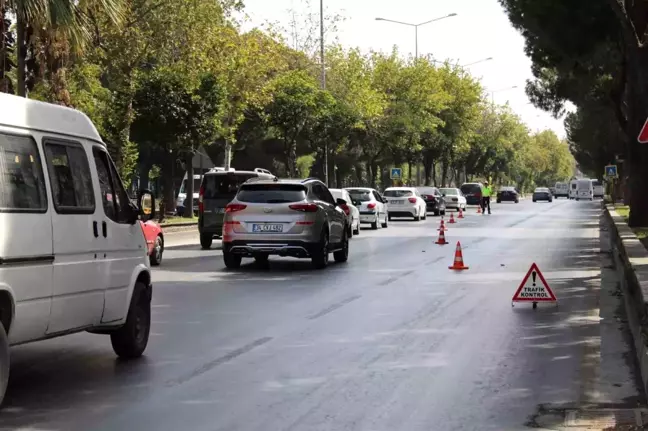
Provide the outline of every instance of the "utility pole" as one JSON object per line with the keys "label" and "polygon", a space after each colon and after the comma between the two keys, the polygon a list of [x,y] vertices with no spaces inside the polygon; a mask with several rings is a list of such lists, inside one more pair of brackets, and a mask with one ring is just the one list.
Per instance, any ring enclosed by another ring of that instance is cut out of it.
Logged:
{"label": "utility pole", "polygon": [[[323,90],[326,90],[326,78],[325,57],[324,34],[324,8],[323,1],[325,0],[320,0],[320,54],[321,76],[321,86]],[[329,187],[329,171],[328,167],[329,147],[328,140],[325,140],[324,157],[324,168],[325,184]]]}

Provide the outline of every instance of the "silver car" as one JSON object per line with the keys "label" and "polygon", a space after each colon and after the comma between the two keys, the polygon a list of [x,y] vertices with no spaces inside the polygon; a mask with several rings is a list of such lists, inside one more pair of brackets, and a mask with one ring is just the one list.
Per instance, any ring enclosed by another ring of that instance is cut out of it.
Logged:
{"label": "silver car", "polygon": [[296,180],[280,180],[252,179],[241,185],[235,197],[225,208],[222,239],[224,263],[229,268],[238,268],[243,257],[252,257],[258,262],[267,262],[269,255],[303,258],[310,258],[316,268],[323,268],[328,265],[329,253],[333,253],[336,262],[346,262],[348,258],[349,235],[346,226],[346,215],[341,206],[347,203],[343,200],[334,198],[325,184],[316,179]]}

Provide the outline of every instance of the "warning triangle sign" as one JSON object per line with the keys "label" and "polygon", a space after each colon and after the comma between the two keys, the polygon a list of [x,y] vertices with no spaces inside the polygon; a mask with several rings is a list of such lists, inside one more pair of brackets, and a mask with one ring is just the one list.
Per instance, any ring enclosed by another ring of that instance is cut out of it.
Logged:
{"label": "warning triangle sign", "polygon": [[647,119],[642,128],[637,139],[639,143],[643,144],[648,143],[648,119]]}
{"label": "warning triangle sign", "polygon": [[521,301],[534,302],[556,302],[557,300],[554,294],[539,269],[537,265],[533,263],[513,297],[511,301],[516,302]]}

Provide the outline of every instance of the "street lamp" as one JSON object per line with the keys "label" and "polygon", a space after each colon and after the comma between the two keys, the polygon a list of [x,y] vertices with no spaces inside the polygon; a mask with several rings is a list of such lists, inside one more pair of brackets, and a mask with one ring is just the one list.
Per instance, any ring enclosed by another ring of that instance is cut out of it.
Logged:
{"label": "street lamp", "polygon": [[514,86],[508,87],[492,91],[490,91],[491,95],[491,99],[494,104],[494,93],[497,93],[514,89],[516,89],[519,87],[516,85]]}
{"label": "street lamp", "polygon": [[493,60],[493,57],[489,57],[487,58],[486,58],[476,61],[460,66],[462,67],[467,67],[484,62]]}
{"label": "street lamp", "polygon": [[403,22],[379,17],[375,18],[376,21],[383,21],[414,27],[415,31],[415,58],[418,58],[418,27],[437,21],[447,18],[457,16],[456,12],[440,17],[424,22],[416,24],[412,23]]}

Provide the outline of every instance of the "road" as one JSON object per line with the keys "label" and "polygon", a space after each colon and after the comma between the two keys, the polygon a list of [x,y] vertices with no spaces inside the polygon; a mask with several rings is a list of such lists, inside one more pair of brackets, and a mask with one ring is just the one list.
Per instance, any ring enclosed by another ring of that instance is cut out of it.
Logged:
{"label": "road", "polygon": [[[557,201],[535,204],[527,200],[518,203],[493,205],[493,215],[478,215],[472,207],[466,218],[448,228],[447,237],[452,245],[436,246],[438,218],[430,217],[426,222],[393,221],[388,229],[364,230],[351,241],[350,262],[314,272],[307,260],[271,259],[269,269],[251,263],[236,271],[225,271],[219,250],[202,251],[194,244],[167,250],[162,267],[154,270],[153,326],[149,347],[142,361],[117,362],[105,336],[82,334],[14,348],[14,366],[0,428],[36,430],[147,430],[274,431],[305,430],[385,431],[558,429],[570,420],[587,416],[592,429],[603,429],[604,417],[628,415],[634,419],[632,408],[646,404],[639,386],[615,277],[606,248],[606,232],[599,231],[600,202]],[[532,262],[536,262],[559,299],[558,307],[511,306],[511,298]],[[460,239],[468,272],[450,272],[456,241]]]}

